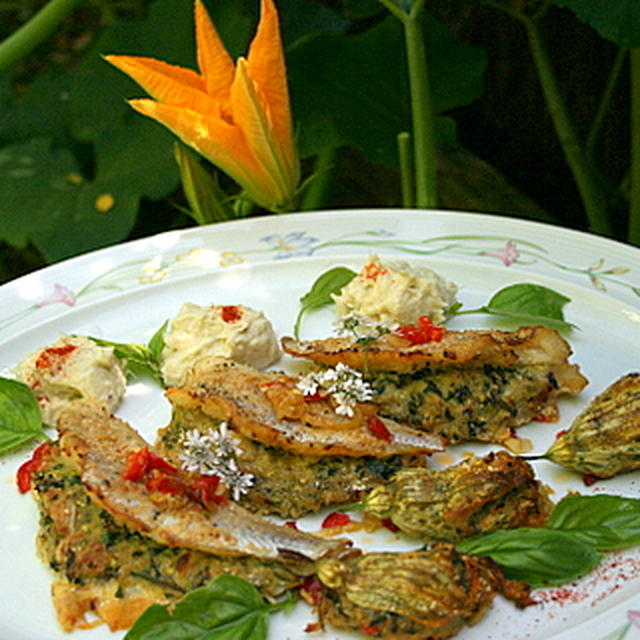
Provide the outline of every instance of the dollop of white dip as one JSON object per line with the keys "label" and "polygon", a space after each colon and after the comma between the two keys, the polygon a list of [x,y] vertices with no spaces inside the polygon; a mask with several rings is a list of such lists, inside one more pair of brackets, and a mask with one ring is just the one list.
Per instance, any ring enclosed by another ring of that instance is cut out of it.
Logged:
{"label": "dollop of white dip", "polygon": [[376,255],[372,255],[357,276],[343,288],[339,295],[333,295],[336,313],[341,317],[351,315],[364,316],[374,321],[389,325],[405,325],[414,323],[420,316],[429,316],[434,324],[443,324],[446,318],[446,313],[456,302],[457,286],[427,267],[410,265],[405,261],[381,260]]}
{"label": "dollop of white dip", "polygon": [[126,390],[125,365],[113,354],[113,348],[100,346],[87,337],[62,335],[58,341],[31,354],[15,368],[16,378],[31,388],[40,406],[43,422],[54,427],[60,414],[70,402],[80,399],[91,400],[107,406],[112,413],[121,402]]}
{"label": "dollop of white dip", "polygon": [[165,345],[161,355],[161,370],[165,384],[171,386],[183,384],[187,373],[196,361],[205,356],[222,356],[259,369],[265,368],[277,361],[280,357],[281,353],[276,334],[270,322],[262,312],[242,305],[221,305],[201,306],[188,302],[183,304],[176,317],[172,320],[164,338]]}

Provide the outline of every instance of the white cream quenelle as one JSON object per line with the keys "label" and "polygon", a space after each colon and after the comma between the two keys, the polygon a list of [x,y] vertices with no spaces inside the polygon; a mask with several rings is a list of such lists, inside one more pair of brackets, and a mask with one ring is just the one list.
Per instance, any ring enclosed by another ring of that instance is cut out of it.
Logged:
{"label": "white cream quenelle", "polygon": [[43,422],[50,426],[55,426],[60,413],[68,406],[69,402],[80,399],[93,401],[106,406],[110,411],[114,411],[120,403],[126,391],[125,365],[115,355],[112,347],[100,346],[87,337],[62,335],[58,341],[31,354],[17,366],[15,371],[17,379],[29,386],[33,391],[41,410]]}
{"label": "white cream quenelle", "polygon": [[270,322],[262,312],[242,305],[221,305],[201,306],[190,302],[183,304],[177,316],[171,321],[170,326],[164,337],[165,344],[161,357],[163,380],[168,387],[182,384],[192,365],[198,360],[207,356],[220,356],[229,358],[240,363],[263,369],[275,363],[282,355],[276,334]]}
{"label": "white cream quenelle", "polygon": [[446,313],[456,302],[457,286],[430,269],[422,266],[412,266],[403,261],[381,260],[374,255],[369,257],[367,262],[357,276],[343,288],[339,295],[334,295],[336,314],[343,317],[353,314],[366,317],[376,322],[399,325],[413,324],[420,316],[429,316],[435,324],[443,324],[446,318]]}

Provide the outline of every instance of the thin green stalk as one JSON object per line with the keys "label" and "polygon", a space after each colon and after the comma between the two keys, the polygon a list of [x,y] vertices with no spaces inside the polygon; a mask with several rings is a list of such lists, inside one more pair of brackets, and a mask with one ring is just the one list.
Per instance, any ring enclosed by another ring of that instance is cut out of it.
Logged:
{"label": "thin green stalk", "polygon": [[423,35],[421,16],[424,1],[415,3],[408,18],[404,23],[410,89],[414,147],[414,157],[416,192],[416,205],[420,208],[432,208],[437,206],[436,179],[436,161],[435,120],[431,101],[426,54]]}
{"label": "thin green stalk", "polygon": [[591,231],[601,234],[610,235],[612,230],[607,213],[608,200],[586,155],[584,147],[579,142],[565,104],[539,28],[536,21],[522,14],[520,18],[526,29],[533,58],[541,84],[546,103],[568,164],[578,187]]}
{"label": "thin green stalk", "polygon": [[6,70],[31,51],[51,34],[74,7],[83,0],[51,0],[37,14],[0,44],[0,73]]}
{"label": "thin green stalk", "polygon": [[610,74],[596,113],[587,137],[586,147],[588,156],[590,161],[594,161],[598,139],[606,115],[610,108],[613,95],[620,79],[623,65],[627,57],[627,50],[620,48],[614,60]]}
{"label": "thin green stalk", "polygon": [[640,246],[640,94],[640,49],[636,48],[630,51],[631,99],[631,114],[630,118],[631,136],[630,202],[628,236],[629,243]]}
{"label": "thin green stalk", "polygon": [[402,208],[411,208],[415,206],[414,194],[415,196],[414,171],[411,144],[411,135],[407,132],[402,132],[397,135],[397,140],[399,159],[401,180]]}
{"label": "thin green stalk", "polygon": [[428,69],[422,25],[422,14],[426,0],[414,0],[409,14],[402,10],[391,0],[379,0],[402,24],[404,29],[409,81],[412,122],[412,134],[414,154],[415,188],[415,205],[421,208],[432,208],[437,206],[435,118],[432,107],[429,83]]}
{"label": "thin green stalk", "polygon": [[336,158],[336,148],[332,146],[327,146],[319,151],[314,164],[313,174],[306,187],[302,192],[301,202],[299,208],[300,211],[310,211],[322,209],[326,202],[332,175],[332,170],[335,164]]}

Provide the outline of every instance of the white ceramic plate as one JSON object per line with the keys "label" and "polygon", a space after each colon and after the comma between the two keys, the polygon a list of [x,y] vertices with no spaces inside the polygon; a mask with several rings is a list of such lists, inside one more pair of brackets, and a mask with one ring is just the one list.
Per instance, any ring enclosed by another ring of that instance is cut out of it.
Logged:
{"label": "white ceramic plate", "polygon": [[[547,285],[573,299],[565,309],[567,319],[580,327],[568,337],[574,348],[574,358],[591,382],[579,398],[561,401],[561,423],[526,426],[518,433],[533,440],[536,452],[546,450],[558,430],[567,426],[595,395],[621,375],[640,368],[640,250],[597,237],[524,221],[484,215],[434,211],[366,210],[267,217],[165,234],[80,256],[0,286],[0,366],[6,372],[31,351],[56,340],[60,333],[88,334],[122,342],[143,342],[186,301],[202,304],[245,304],[266,312],[280,335],[290,334],[300,298],[320,273],[339,263],[357,270],[371,253],[429,266],[460,285],[459,298],[466,308],[478,307],[504,285],[526,281]],[[481,624],[460,633],[465,640],[534,639],[543,640],[629,640],[640,637],[640,549],[608,556],[601,568],[574,585],[535,592],[540,604],[519,612],[499,597]],[[27,451],[0,460],[0,637],[4,640],[51,640],[68,637],[57,625],[49,594],[52,576],[34,555],[38,513],[31,497],[17,494],[14,477],[17,466],[29,456]],[[149,383],[132,384],[119,413],[149,438],[169,420],[169,409],[160,389]],[[536,463],[538,475],[554,488],[557,500],[570,490],[638,496],[638,472],[586,487],[577,476],[543,461]],[[323,633],[305,634],[304,627],[315,619],[310,609],[300,603],[292,614],[273,617],[270,640],[331,640],[364,637],[328,629]],[[332,331],[332,315],[329,309],[309,314],[303,325],[302,337],[327,337]],[[416,546],[387,532],[355,538],[357,543],[368,548],[407,549]],[[452,327],[498,327],[496,319],[476,314],[452,321]],[[73,633],[72,638],[99,640],[123,637],[101,628]],[[464,445],[451,452],[455,459],[468,450],[485,451],[481,446]],[[318,517],[301,520],[301,528],[317,529]],[[291,366],[285,359],[279,366]]]}

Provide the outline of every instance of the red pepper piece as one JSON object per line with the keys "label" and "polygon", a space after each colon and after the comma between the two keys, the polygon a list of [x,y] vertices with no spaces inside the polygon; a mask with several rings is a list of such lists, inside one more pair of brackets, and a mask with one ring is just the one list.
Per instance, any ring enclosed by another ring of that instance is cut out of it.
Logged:
{"label": "red pepper piece", "polygon": [[221,491],[221,478],[216,475],[203,475],[199,476],[190,486],[195,496],[201,502],[206,503],[225,504],[228,499],[225,491]]}
{"label": "red pepper piece", "polygon": [[326,517],[322,523],[321,528],[329,528],[343,526],[347,525],[351,523],[351,519],[349,515],[344,513],[338,512],[333,512]]}
{"label": "red pepper piece", "polygon": [[381,520],[382,525],[389,530],[395,533],[400,531],[399,527],[395,525],[391,519],[387,518]]}
{"label": "red pepper piece", "polygon": [[153,474],[147,479],[146,486],[147,490],[152,491],[158,491],[162,493],[173,495],[181,495],[185,493],[185,485],[180,480],[180,479],[170,474],[163,472],[158,472]]}
{"label": "red pepper piece", "polygon": [[122,475],[122,479],[136,481],[141,480],[147,473],[155,469],[162,471],[176,473],[177,469],[157,454],[145,447],[129,455],[125,468]]}
{"label": "red pepper piece", "polygon": [[222,306],[220,313],[223,321],[229,323],[233,323],[239,321],[242,317],[242,312],[240,308],[234,305],[228,305],[226,306]]}
{"label": "red pepper piece", "polygon": [[305,579],[302,585],[302,590],[308,595],[311,600],[312,604],[319,604],[323,590],[323,586],[319,579],[315,576],[310,576]]}
{"label": "red pepper piece", "polygon": [[394,330],[397,334],[414,344],[422,344],[441,340],[444,334],[444,328],[434,326],[432,320],[427,316],[420,316],[415,324],[411,325],[402,326]]}
{"label": "red pepper piece", "polygon": [[383,440],[387,442],[392,442],[393,436],[391,432],[387,428],[381,419],[376,416],[371,416],[367,422],[367,426],[371,434],[377,438]]}
{"label": "red pepper piece", "polygon": [[369,636],[375,637],[378,636],[379,632],[380,632],[378,627],[370,625],[363,625],[361,626],[360,627],[360,631],[365,634]]}
{"label": "red pepper piece", "polygon": [[51,442],[43,442],[32,453],[31,458],[22,464],[18,469],[16,473],[16,480],[19,492],[24,493],[28,492],[31,488],[32,484],[32,476],[41,466],[47,453],[51,450]]}

